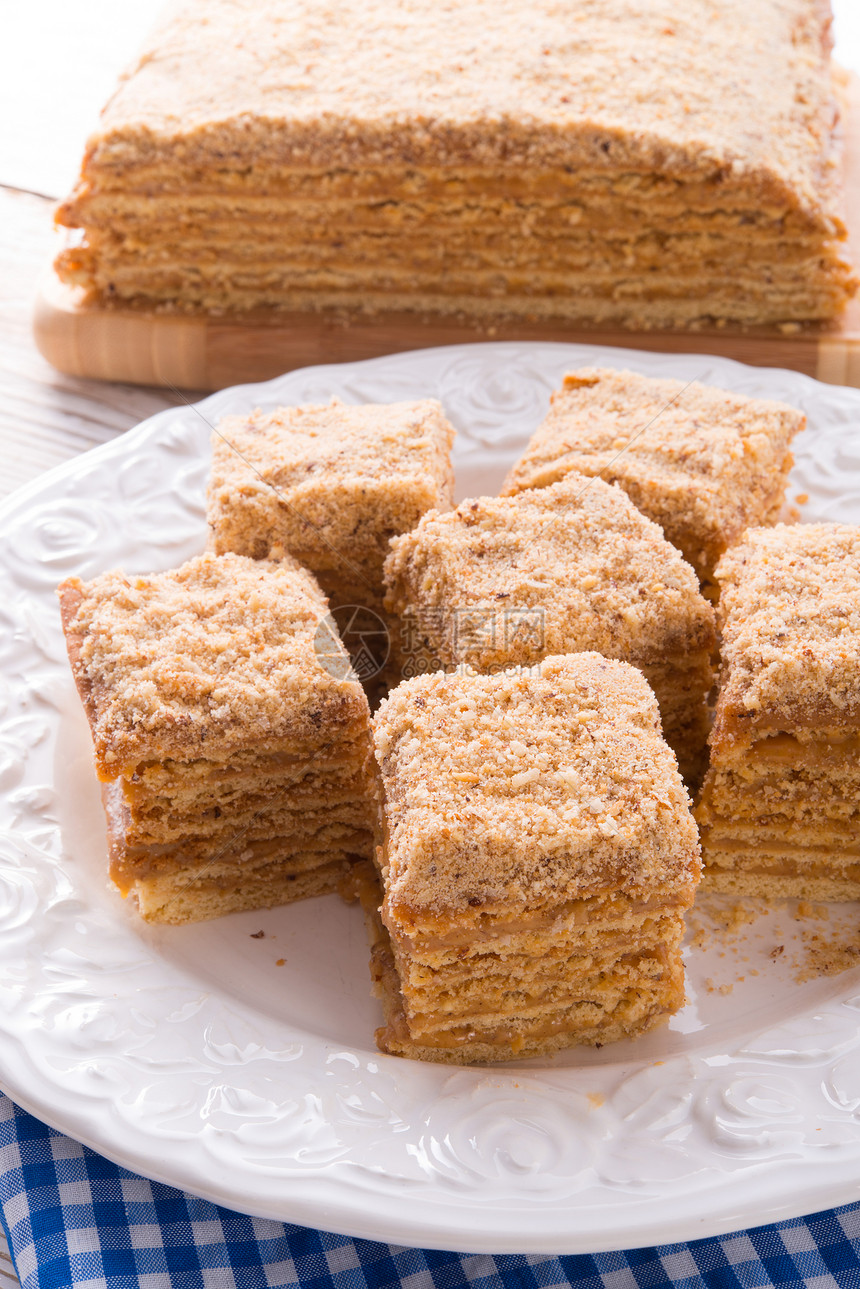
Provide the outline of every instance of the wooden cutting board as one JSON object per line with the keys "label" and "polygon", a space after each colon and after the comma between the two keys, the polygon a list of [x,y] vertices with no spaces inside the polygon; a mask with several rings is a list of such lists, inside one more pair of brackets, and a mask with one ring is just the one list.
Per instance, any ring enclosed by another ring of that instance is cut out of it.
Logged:
{"label": "wooden cutting board", "polygon": [[[260,312],[217,316],[172,316],[135,310],[105,309],[82,303],[80,290],[65,287],[50,269],[41,285],[35,308],[34,333],[39,350],[55,367],[70,374],[107,380],[205,390],[270,378],[290,369],[321,363],[349,361],[426,347],[489,340],[544,340],[607,345],[667,352],[708,352],[752,364],[796,369],[830,383],[860,386],[860,297],[852,303],[838,327],[792,335],[769,329],[741,332],[715,328],[681,332],[587,329],[562,323],[499,323],[490,327],[440,317],[425,319],[407,313],[384,313],[348,321],[324,314]],[[860,267],[860,78],[851,77],[844,119],[846,142],[846,202],[850,255]]]}

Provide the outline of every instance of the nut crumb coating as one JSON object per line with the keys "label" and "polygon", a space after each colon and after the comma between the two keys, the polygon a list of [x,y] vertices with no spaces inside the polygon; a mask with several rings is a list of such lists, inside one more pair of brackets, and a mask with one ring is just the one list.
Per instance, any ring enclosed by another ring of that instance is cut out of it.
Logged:
{"label": "nut crumb coating", "polygon": [[144,576],[107,572],[87,582],[71,577],[58,588],[75,679],[89,715],[100,776],[111,780],[138,762],[224,758],[250,746],[311,748],[362,729],[368,720],[367,702],[356,678],[336,679],[319,664],[313,642],[329,607],[312,575],[288,557],[279,562],[204,554],[171,571]]}
{"label": "nut crumb coating", "polygon": [[[680,652],[710,651],[715,643],[713,610],[701,594],[695,573],[654,523],[640,513],[621,489],[571,471],[563,480],[549,487],[500,498],[469,498],[447,513],[428,512],[413,531],[392,541],[385,569],[388,592],[385,604],[424,633],[446,667],[466,663],[480,670],[537,662],[545,655],[591,649],[626,661],[659,662]],[[530,610],[540,614],[540,631],[519,630],[520,616]]]}
{"label": "nut crumb coating", "polygon": [[392,932],[439,921],[469,925],[499,909],[510,915],[618,889],[646,895],[672,890],[691,903],[699,871],[699,846],[688,798],[672,754],[661,737],[657,702],[640,672],[626,664],[588,653],[550,657],[531,671],[513,669],[492,675],[437,674],[403,682],[382,704],[374,721],[376,754],[385,794],[386,922]]}

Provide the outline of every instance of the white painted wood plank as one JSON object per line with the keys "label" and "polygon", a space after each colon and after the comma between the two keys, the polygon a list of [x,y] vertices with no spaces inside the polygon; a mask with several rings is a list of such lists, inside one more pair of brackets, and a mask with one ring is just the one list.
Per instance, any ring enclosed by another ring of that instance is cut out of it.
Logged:
{"label": "white painted wood plank", "polygon": [[0,308],[0,498],[56,464],[109,439],[178,400],[166,391],[82,380],[65,376],[51,368],[36,351],[31,334],[32,303],[39,278],[52,254],[51,201],[0,189],[0,276],[3,298]]}
{"label": "white painted wood plank", "polygon": [[132,4],[110,0],[25,0],[3,6],[3,36],[0,51],[0,184],[53,196],[64,195],[74,183],[86,138],[95,125],[101,107],[113,91],[119,72],[130,62],[165,0],[135,0]]}
{"label": "white painted wood plank", "polygon": [[0,1232],[0,1289],[20,1289],[20,1283],[15,1273],[13,1264],[5,1237]]}

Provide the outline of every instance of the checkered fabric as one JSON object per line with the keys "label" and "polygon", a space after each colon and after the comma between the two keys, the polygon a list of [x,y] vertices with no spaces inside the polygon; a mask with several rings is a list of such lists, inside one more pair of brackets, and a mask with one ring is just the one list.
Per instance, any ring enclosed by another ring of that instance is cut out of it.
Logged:
{"label": "checkered fabric", "polygon": [[403,1248],[247,1217],[130,1173],[38,1121],[0,1094],[0,1210],[23,1289],[278,1289],[299,1285],[311,1289],[492,1289],[554,1289],[559,1286],[593,1289],[752,1289],[771,1286],[805,1286],[809,1289],[860,1289],[860,1204],[714,1239],[620,1252],[573,1256],[468,1255]]}

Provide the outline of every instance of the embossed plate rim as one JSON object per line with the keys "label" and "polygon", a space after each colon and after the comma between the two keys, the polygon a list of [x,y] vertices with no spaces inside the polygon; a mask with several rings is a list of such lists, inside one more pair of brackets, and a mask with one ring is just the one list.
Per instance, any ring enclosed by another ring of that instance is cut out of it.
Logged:
{"label": "embossed plate rim", "polygon": [[[469,424],[458,449],[465,468],[499,463],[506,449],[491,442],[517,413],[516,395],[527,389],[528,417],[565,366],[594,362],[705,380],[801,403],[824,427],[806,439],[799,468],[815,476],[815,451],[837,459],[851,422],[860,423],[860,392],[822,385],[799,373],[757,368],[706,355],[665,355],[594,346],[509,342],[450,347],[296,371],[271,381],[219,391],[192,407],[166,409],[123,436],[51,471],[0,504],[0,529],[10,539],[31,529],[44,534],[45,561],[16,568],[16,542],[8,539],[0,552],[0,611],[9,630],[0,642],[12,664],[5,711],[0,710],[0,747],[24,749],[0,762],[0,774],[22,772],[0,798],[0,1064],[4,1088],[25,1108],[128,1168],[258,1216],[300,1222],[367,1238],[477,1252],[572,1253],[676,1241],[720,1233],[856,1199],[860,1138],[851,1091],[860,1063],[858,973],[838,986],[806,987],[802,1034],[787,1024],[736,1036],[734,1052],[717,1043],[672,1051],[662,1063],[631,1047],[606,1064],[530,1063],[492,1071],[414,1065],[355,1044],[348,1048],[205,989],[186,964],[175,965],[113,898],[93,898],[64,845],[44,780],[49,759],[37,720],[54,740],[70,682],[57,642],[52,583],[86,560],[109,561],[120,518],[134,532],[136,496],[168,525],[199,481],[206,425],[227,408],[300,397],[299,390],[359,388],[378,399],[426,395],[449,373],[483,367],[498,400],[469,404]],[[843,473],[823,471],[811,504],[849,505],[860,519],[860,456]],[[111,1013],[110,995],[161,1007],[157,1036]],[[101,545],[66,549],[58,514],[64,496],[82,532],[92,520]],[[160,455],[174,467],[175,496],[154,496],[145,471]],[[111,493],[126,468],[143,471],[141,488],[124,509]],[[660,1140],[635,1126],[646,1111],[667,1128]],[[682,1148],[708,1120],[701,1159]],[[217,1097],[205,1110],[193,1089],[208,1077]],[[604,1180],[592,1181],[589,1150],[602,1153]],[[812,1084],[832,1090],[811,1112]],[[768,1154],[745,1158],[760,1137]],[[203,1033],[207,1049],[181,1048]],[[664,1173],[644,1179],[652,1157]],[[807,1139],[814,1130],[827,1133],[827,1144]],[[726,1083],[726,1061],[738,1068]]]}

